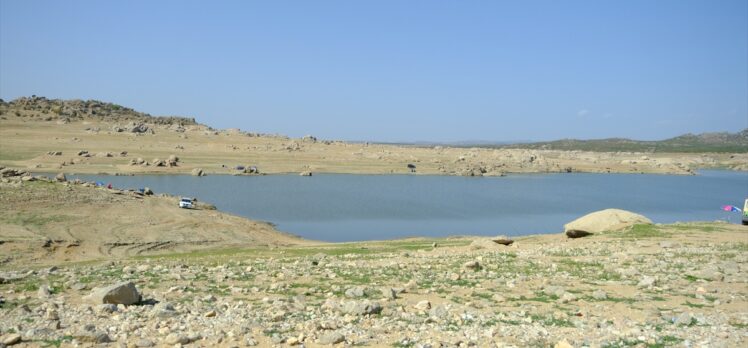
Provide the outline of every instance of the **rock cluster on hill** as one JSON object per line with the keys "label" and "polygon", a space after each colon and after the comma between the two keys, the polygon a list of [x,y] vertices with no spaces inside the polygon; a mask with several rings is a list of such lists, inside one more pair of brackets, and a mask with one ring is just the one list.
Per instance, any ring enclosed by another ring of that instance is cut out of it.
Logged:
{"label": "rock cluster on hill", "polygon": [[169,116],[165,117],[157,117],[115,104],[92,100],[71,100],[49,99],[42,97],[32,96],[30,97],[23,97],[7,102],[0,100],[0,109],[1,113],[10,112],[17,116],[33,118],[49,121],[54,120],[64,120],[68,122],[72,120],[88,118],[95,118],[107,121],[123,122],[130,121],[121,126],[116,125],[111,129],[116,132],[126,132],[141,133],[149,131],[147,124],[166,125],[177,127],[197,124],[194,118]]}

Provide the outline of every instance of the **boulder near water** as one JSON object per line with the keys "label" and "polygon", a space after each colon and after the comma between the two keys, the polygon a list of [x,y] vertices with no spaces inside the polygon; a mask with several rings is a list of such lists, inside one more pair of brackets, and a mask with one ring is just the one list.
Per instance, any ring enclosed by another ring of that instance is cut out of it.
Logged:
{"label": "boulder near water", "polygon": [[564,231],[566,235],[572,238],[583,237],[591,234],[598,233],[613,232],[622,230],[636,224],[652,224],[651,220],[641,215],[628,211],[617,209],[606,209],[599,211],[590,213],[564,225]]}

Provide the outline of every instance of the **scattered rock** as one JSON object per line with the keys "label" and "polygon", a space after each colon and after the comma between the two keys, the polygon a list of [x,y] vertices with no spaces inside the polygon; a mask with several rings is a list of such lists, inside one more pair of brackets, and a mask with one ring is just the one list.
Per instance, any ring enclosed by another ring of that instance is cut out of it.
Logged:
{"label": "scattered rock", "polygon": [[170,345],[183,344],[181,345],[187,344],[190,342],[189,338],[187,336],[175,333],[170,333],[172,334],[167,335],[165,339],[164,340],[165,343]]}
{"label": "scattered rock", "polygon": [[515,241],[506,236],[498,236],[491,239],[493,242],[498,244],[507,246],[513,244],[514,242]]}
{"label": "scattered rock", "polygon": [[431,309],[431,303],[427,300],[424,300],[420,301],[415,305],[414,306],[415,309],[421,311],[425,311]]}
{"label": "scattered rock", "polygon": [[151,312],[151,316],[155,317],[164,318],[174,317],[178,315],[178,313],[173,306],[173,305],[167,302],[160,302],[154,306]]}
{"label": "scattered rock", "polygon": [[357,286],[347,289],[345,292],[345,296],[351,298],[365,297],[365,288],[361,286]]}
{"label": "scattered rock", "polygon": [[350,301],[343,304],[342,309],[344,313],[356,315],[362,315],[377,314],[381,312],[382,308],[380,304],[375,302],[371,302],[367,300],[361,302],[355,301]]}
{"label": "scattered rock", "polygon": [[38,297],[42,299],[49,298],[51,294],[51,293],[50,289],[48,285],[41,285],[38,290],[37,293]]}
{"label": "scattered rock", "polygon": [[155,346],[155,344],[154,342],[150,340],[145,338],[140,338],[142,339],[138,339],[135,343],[135,347],[140,348],[146,348]]}
{"label": "scattered rock", "polygon": [[167,165],[170,167],[173,167],[178,165],[179,159],[176,155],[172,154],[173,155],[170,155],[167,161]]}
{"label": "scattered rock", "polygon": [[588,236],[594,234],[592,233],[580,230],[572,230],[574,229],[565,231],[566,236],[570,238],[580,238]]}
{"label": "scattered rock", "polygon": [[304,171],[299,174],[301,176],[312,176],[312,172],[310,171]]}
{"label": "scattered rock", "polygon": [[3,338],[2,343],[9,346],[14,345],[21,342],[22,338],[20,334],[14,333],[8,335]]}
{"label": "scattered rock", "polygon": [[657,280],[655,277],[644,275],[638,283],[637,286],[641,288],[646,288],[651,287],[655,285]]}
{"label": "scattered rock", "polygon": [[205,174],[202,168],[195,168],[191,171],[191,175],[194,176],[205,176]]}
{"label": "scattered rock", "polygon": [[327,345],[331,345],[340,343],[345,341],[345,337],[342,333],[335,331],[333,332],[329,332],[322,334],[318,340],[319,345],[320,344]]}
{"label": "scattered rock", "polygon": [[96,304],[118,304],[131,305],[140,302],[141,296],[135,286],[132,282],[124,282],[106,287],[94,288],[90,294],[83,299]]}
{"label": "scattered rock", "polygon": [[473,270],[480,270],[481,268],[481,266],[479,262],[474,260],[473,261],[469,261],[464,263],[463,266],[463,268]]}
{"label": "scattered rock", "polygon": [[574,346],[569,343],[565,338],[554,345],[554,348],[574,348]]}

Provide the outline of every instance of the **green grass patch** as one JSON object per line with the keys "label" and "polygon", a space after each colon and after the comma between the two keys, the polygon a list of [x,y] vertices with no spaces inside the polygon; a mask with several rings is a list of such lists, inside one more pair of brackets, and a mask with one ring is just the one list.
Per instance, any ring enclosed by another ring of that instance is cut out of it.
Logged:
{"label": "green grass patch", "polygon": [[726,230],[723,228],[713,224],[695,223],[690,224],[678,224],[668,225],[669,228],[680,232],[720,232]]}
{"label": "green grass patch", "polygon": [[701,308],[708,307],[708,306],[704,304],[698,304],[689,302],[691,301],[686,301],[683,305],[693,308]]}
{"label": "green grass patch", "polygon": [[677,345],[683,341],[683,339],[673,336],[665,336],[659,339],[658,339],[656,344],[650,344],[646,346],[649,348],[658,348]]}
{"label": "green grass patch", "polygon": [[10,224],[17,225],[29,228],[39,229],[48,224],[66,221],[71,219],[71,216],[57,215],[49,215],[47,216],[36,213],[18,213],[10,215],[4,215],[0,216],[3,222]]}
{"label": "green grass patch", "polygon": [[670,237],[670,234],[664,231],[660,227],[650,224],[636,224],[623,231],[619,233],[614,233],[610,234],[611,236],[621,238],[666,238]]}
{"label": "green grass patch", "polygon": [[576,326],[570,321],[566,319],[561,319],[550,317],[544,317],[537,315],[532,314],[531,317],[533,320],[533,322],[541,322],[544,326],[563,327],[567,327],[572,328]]}
{"label": "green grass patch", "polygon": [[405,240],[353,243],[333,243],[325,245],[305,246],[293,246],[278,248],[231,248],[202,250],[184,253],[177,253],[139,256],[134,258],[139,260],[152,259],[222,259],[235,257],[252,258],[264,258],[275,257],[294,258],[311,256],[319,254],[330,256],[357,255],[362,256],[386,253],[393,253],[406,251],[433,250],[432,244],[437,243],[440,247],[459,246],[469,245],[470,240],[454,239],[409,239]]}
{"label": "green grass patch", "polygon": [[414,347],[416,343],[414,341],[406,340],[401,340],[403,341],[399,341],[395,342],[391,345],[392,347],[401,348],[407,348]]}
{"label": "green grass patch", "polygon": [[19,292],[34,292],[39,290],[40,284],[38,281],[34,280],[28,280],[23,283],[18,285],[17,285],[15,290]]}
{"label": "green grass patch", "polygon": [[538,293],[535,297],[529,297],[529,298],[523,295],[522,295],[517,299],[514,300],[517,301],[530,301],[535,302],[550,303],[554,302],[559,299],[559,297],[555,295],[546,295],[542,293]]}
{"label": "green grass patch", "polygon": [[43,347],[59,347],[64,343],[68,343],[72,342],[73,338],[72,336],[62,336],[62,337],[55,339],[47,340],[43,340],[39,341],[40,345]]}

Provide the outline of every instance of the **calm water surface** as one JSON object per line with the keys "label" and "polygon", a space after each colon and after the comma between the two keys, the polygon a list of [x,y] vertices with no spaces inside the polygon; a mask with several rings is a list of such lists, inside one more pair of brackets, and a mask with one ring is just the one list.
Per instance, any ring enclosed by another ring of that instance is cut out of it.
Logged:
{"label": "calm water surface", "polygon": [[312,178],[295,175],[243,176],[216,175],[203,177],[180,175],[111,176],[89,175],[72,176],[89,181],[100,181],[121,188],[136,188],[149,187],[155,191],[193,197],[215,204],[219,210],[254,219],[272,222],[281,230],[310,239],[329,241],[351,241],[399,238],[411,236],[488,235],[516,235],[561,232],[564,224],[586,213],[607,208],[619,208],[640,213],[659,223],[724,220],[739,224],[740,214],[720,211],[721,205],[732,204],[741,207],[744,199],[748,198],[748,172],[704,171],[697,176],[622,174],[533,174],[491,178],[476,178],[445,176],[316,174]]}

